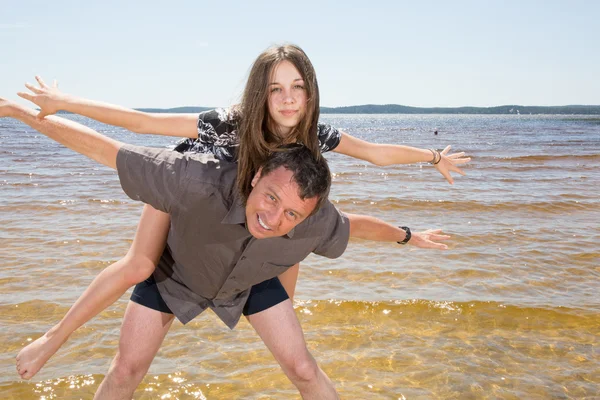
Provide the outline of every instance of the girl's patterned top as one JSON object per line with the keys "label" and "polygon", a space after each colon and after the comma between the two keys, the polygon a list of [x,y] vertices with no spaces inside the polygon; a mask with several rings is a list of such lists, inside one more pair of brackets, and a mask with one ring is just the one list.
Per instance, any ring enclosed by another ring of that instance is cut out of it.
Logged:
{"label": "girl's patterned top", "polygon": [[[177,144],[174,150],[183,153],[191,152],[198,153],[212,153],[218,159],[228,161],[235,161],[237,148],[239,145],[239,137],[237,133],[237,124],[230,109],[217,108],[217,109],[206,111],[199,114],[197,127],[198,131],[198,138],[194,139],[188,138],[181,141]],[[317,132],[320,147],[322,152],[332,151],[338,145],[341,139],[341,134],[339,130],[329,125],[319,123]]]}

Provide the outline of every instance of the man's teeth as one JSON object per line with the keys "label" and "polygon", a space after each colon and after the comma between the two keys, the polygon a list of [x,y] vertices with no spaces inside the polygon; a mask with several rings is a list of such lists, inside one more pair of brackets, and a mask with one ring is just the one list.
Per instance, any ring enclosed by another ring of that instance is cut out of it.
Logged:
{"label": "man's teeth", "polygon": [[267,230],[272,230],[265,224],[264,224],[259,215],[258,217],[258,221],[261,226],[262,227]]}

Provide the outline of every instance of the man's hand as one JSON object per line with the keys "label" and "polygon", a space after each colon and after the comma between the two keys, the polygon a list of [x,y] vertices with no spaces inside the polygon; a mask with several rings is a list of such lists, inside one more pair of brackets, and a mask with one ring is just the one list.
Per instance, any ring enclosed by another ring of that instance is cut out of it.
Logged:
{"label": "man's hand", "polygon": [[17,104],[9,100],[0,97],[0,117],[14,117],[16,112],[18,108]]}
{"label": "man's hand", "polygon": [[466,174],[456,165],[461,165],[469,162],[472,159],[468,157],[464,157],[465,153],[463,152],[448,154],[451,148],[450,145],[440,152],[441,159],[438,163],[434,165],[437,170],[443,175],[450,184],[453,184],[453,179],[451,175],[450,176],[450,171],[458,173],[464,176]]}
{"label": "man's hand", "polygon": [[448,245],[441,243],[437,243],[437,241],[441,241],[448,240],[451,236],[442,234],[442,229],[431,229],[421,232],[413,232],[411,238],[407,244],[417,247],[421,248],[425,248],[445,250],[448,249]]}
{"label": "man's hand", "polygon": [[38,83],[39,87],[26,83],[25,86],[33,93],[25,92],[18,92],[17,95],[36,104],[41,109],[37,117],[41,119],[48,115],[54,114],[60,110],[60,103],[67,96],[58,89],[57,81],[55,80],[52,87],[48,86],[42,79],[40,76],[34,76]]}

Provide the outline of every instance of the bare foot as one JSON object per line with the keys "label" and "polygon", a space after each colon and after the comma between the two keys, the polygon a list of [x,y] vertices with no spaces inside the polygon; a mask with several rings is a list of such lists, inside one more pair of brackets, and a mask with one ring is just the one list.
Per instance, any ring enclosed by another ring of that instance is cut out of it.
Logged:
{"label": "bare foot", "polygon": [[47,332],[47,333],[22,349],[16,357],[16,369],[22,379],[31,379],[44,365],[48,360],[61,346],[65,341],[54,336]]}

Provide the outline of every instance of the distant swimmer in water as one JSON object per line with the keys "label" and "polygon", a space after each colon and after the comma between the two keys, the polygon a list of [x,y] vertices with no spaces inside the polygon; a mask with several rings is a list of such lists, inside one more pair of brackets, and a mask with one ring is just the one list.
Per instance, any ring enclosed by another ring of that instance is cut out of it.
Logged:
{"label": "distant swimmer in water", "polygon": [[436,130],[438,129],[434,130],[434,134],[437,135],[438,135],[438,130]]}

